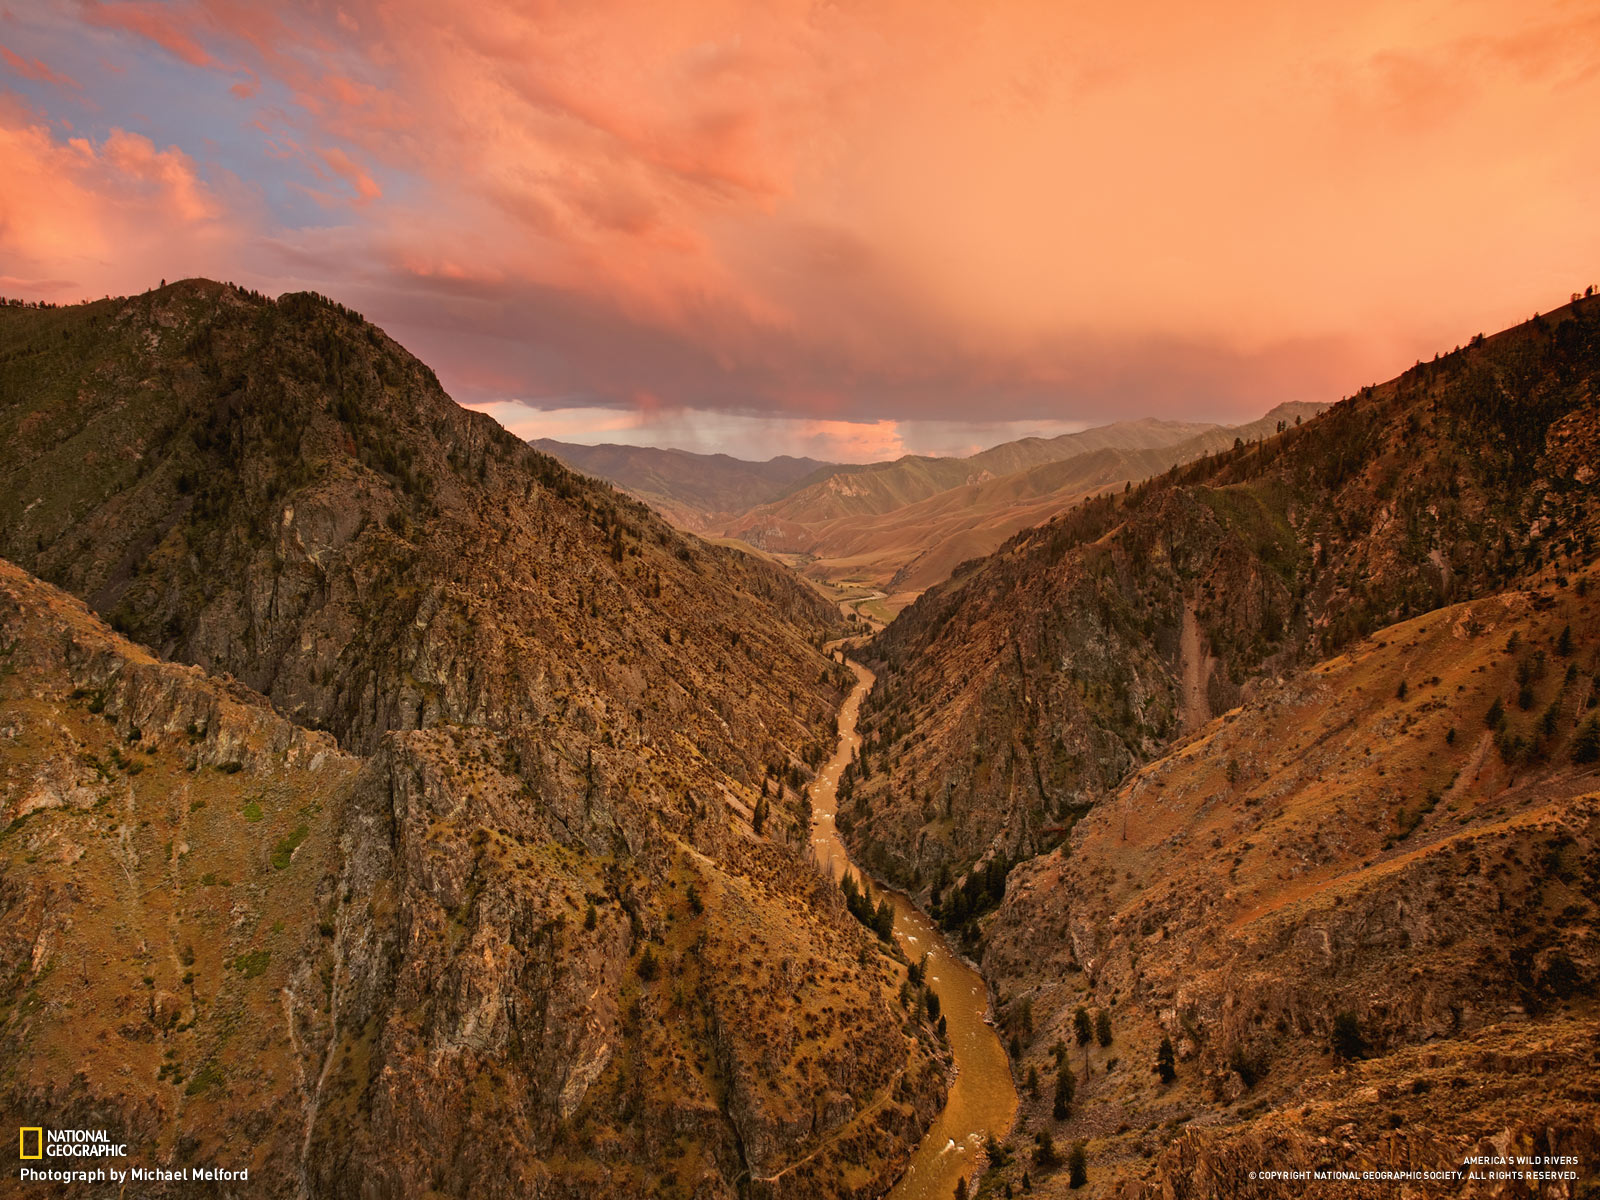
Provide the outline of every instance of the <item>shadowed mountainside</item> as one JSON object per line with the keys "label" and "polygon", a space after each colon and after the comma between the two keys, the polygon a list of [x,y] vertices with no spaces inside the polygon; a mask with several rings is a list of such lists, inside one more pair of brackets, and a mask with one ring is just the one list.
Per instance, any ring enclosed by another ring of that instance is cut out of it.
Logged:
{"label": "shadowed mountainside", "polygon": [[1595,374],[1600,368],[1600,304],[1588,300],[1417,368],[1261,443],[1244,443],[1120,494],[1094,498],[1048,524],[1025,531],[906,610],[872,645],[885,664],[865,715],[869,772],[884,758],[894,765],[893,782],[875,771],[858,792],[869,809],[853,834],[865,857],[900,879],[928,884],[942,865],[955,873],[996,848],[1014,859],[1049,847],[1055,826],[1181,735],[1239,703],[1248,680],[1327,657],[1379,627],[1447,603],[1504,590],[1551,561],[1583,563],[1594,555]]}
{"label": "shadowed mountainside", "polygon": [[[1247,1170],[1454,1167],[1466,1154],[1575,1154],[1590,1176],[1600,1143],[1594,992],[1600,969],[1594,898],[1600,877],[1600,612],[1595,489],[1600,451],[1600,299],[1587,299],[1413,369],[1265,442],[1230,449],[1121,494],[1090,500],[929,591],[873,642],[882,670],[863,717],[864,750],[842,784],[840,826],[858,858],[913,889],[983,957],[1026,1088],[1017,1157],[991,1171],[986,1188],[1030,1179],[1043,1195],[1074,1195],[1067,1172],[1028,1156],[1033,1135],[1084,1143],[1096,1193],[1134,1198],[1304,1194],[1304,1182],[1246,1183]],[[1392,1182],[1355,1183],[1339,1194],[1387,1196]],[[1171,1047],[1169,1083],[1156,1070],[1163,1040]],[[1489,1192],[1531,1196],[1523,1184]]]}
{"label": "shadowed mountainside", "polygon": [[943,1048],[899,999],[905,964],[883,954],[806,861],[805,778],[826,751],[847,674],[817,652],[837,616],[779,567],[678,534],[638,502],[576,475],[445,396],[429,370],[356,315],[312,294],[267,299],[224,285],[192,280],[140,296],[59,310],[0,308],[0,512],[5,554],[179,667],[120,639],[52,587],[6,567],[4,864],[5,1108],[68,1124],[85,1113],[172,1165],[255,1132],[268,1193],[336,1196],[740,1194],[754,1178],[771,1195],[875,1195],[905,1160],[943,1095]]}

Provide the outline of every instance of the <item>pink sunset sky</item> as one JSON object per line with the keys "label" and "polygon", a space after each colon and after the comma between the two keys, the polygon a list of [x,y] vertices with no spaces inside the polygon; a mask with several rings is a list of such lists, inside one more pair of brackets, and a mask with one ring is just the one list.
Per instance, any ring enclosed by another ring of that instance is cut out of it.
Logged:
{"label": "pink sunset sky", "polygon": [[1600,5],[1479,0],[1206,4],[963,2],[442,3],[407,0],[264,5],[243,0],[13,0],[0,10],[0,294],[61,301],[143,290],[162,280],[203,274],[274,292],[312,287],[363,311],[435,367],[450,392],[528,436],[675,444],[760,457],[787,452],[846,459],[967,450],[1015,436],[1140,415],[1245,420],[1284,400],[1332,400],[1442,350],[1556,305],[1600,276]]}

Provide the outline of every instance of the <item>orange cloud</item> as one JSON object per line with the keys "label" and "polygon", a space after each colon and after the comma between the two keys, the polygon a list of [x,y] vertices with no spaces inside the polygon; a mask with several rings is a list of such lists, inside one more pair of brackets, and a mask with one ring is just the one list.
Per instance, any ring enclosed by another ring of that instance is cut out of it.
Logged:
{"label": "orange cloud", "polygon": [[[346,225],[265,228],[232,256],[269,255],[287,283],[338,293],[389,324],[467,390],[621,403],[646,390],[670,405],[773,410],[860,426],[918,416],[1253,415],[1277,400],[1332,397],[1565,297],[1600,254],[1592,201],[1600,185],[1600,12],[1580,1],[1532,7],[1501,0],[1063,4],[1047,0],[863,0],[859,3],[610,0],[582,5],[367,0],[265,6],[240,0],[88,0],[84,20],[228,77],[242,101],[262,90],[282,106],[258,113],[261,183],[308,190]],[[113,171],[171,195],[168,225],[186,212],[219,224],[218,199],[168,150],[89,144],[88,172]]]}
{"label": "orange cloud", "polygon": [[324,147],[317,151],[318,156],[329,169],[349,183],[355,193],[355,203],[365,203],[382,195],[381,189],[371,176],[344,151],[336,147]]}
{"label": "orange cloud", "polygon": [[[150,197],[170,211],[182,222],[195,223],[213,219],[220,215],[220,209],[204,184],[199,180],[192,160],[174,146],[158,151],[148,137],[114,128],[101,149],[101,159],[119,174],[119,187],[139,182],[149,185]],[[83,145],[80,139],[74,139],[75,148]]]}
{"label": "orange cloud", "polygon": [[26,79],[42,81],[81,91],[81,85],[71,77],[54,72],[41,60],[37,58],[30,60],[24,58],[0,43],[0,58],[16,73]]}
{"label": "orange cloud", "polygon": [[0,174],[0,256],[16,279],[33,279],[39,292],[55,299],[77,299],[86,294],[142,290],[161,277],[180,277],[185,271],[219,273],[226,264],[225,250],[236,230],[223,219],[223,209],[214,193],[200,180],[192,160],[174,147],[158,150],[148,138],[116,128],[100,145],[80,136],[57,142],[48,128],[14,102],[0,101],[0,159],[8,168]]}
{"label": "orange cloud", "polygon": [[125,30],[150,40],[190,65],[204,67],[216,65],[216,61],[191,32],[182,28],[175,16],[172,6],[158,3],[143,3],[132,0],[116,3],[102,3],[98,0],[83,0],[82,13],[89,24],[104,28]]}
{"label": "orange cloud", "polygon": [[[963,379],[956,392],[1106,404],[1120,386],[1139,388],[1145,405],[1225,404],[1232,370],[1241,408],[1281,390],[1319,395],[1401,366],[1465,329],[1511,320],[1565,292],[1573,255],[1600,251],[1586,198],[1600,175],[1584,148],[1600,138],[1593,17],[1580,8],[1533,14],[1504,3],[1282,7],[1255,0],[1209,9],[1143,3],[1093,10],[1042,3],[883,2],[823,9],[793,0],[764,5],[628,3],[553,9],[487,2],[440,19],[433,4],[352,0],[338,39],[340,69],[317,83],[318,119],[375,157],[434,184],[421,208],[383,216],[403,260],[458,264],[427,276],[459,285],[478,262],[493,263],[502,299],[517,285],[584,295],[628,331],[640,363],[661,369],[640,327],[690,341],[709,375],[699,386],[751,381],[779,401],[789,380],[861,405]],[[372,97],[397,95],[414,123],[399,129]]]}

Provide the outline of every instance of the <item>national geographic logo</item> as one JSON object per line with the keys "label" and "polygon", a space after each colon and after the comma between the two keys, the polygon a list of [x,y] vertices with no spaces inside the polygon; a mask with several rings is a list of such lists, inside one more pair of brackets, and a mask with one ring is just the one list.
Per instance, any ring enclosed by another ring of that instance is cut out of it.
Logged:
{"label": "national geographic logo", "polygon": [[105,1129],[49,1129],[41,1127],[20,1127],[19,1132],[19,1159],[34,1160],[69,1158],[126,1158],[128,1154],[126,1144],[113,1142]]}

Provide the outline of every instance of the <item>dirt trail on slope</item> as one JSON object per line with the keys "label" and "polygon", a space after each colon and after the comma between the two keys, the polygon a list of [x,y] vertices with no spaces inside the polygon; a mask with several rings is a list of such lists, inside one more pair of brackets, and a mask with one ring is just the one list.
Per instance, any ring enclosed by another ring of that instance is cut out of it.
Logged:
{"label": "dirt trail on slope", "polygon": [[1180,641],[1181,673],[1181,717],[1184,733],[1191,733],[1203,726],[1212,716],[1206,696],[1210,677],[1216,661],[1204,648],[1194,604],[1191,599],[1184,608]]}

